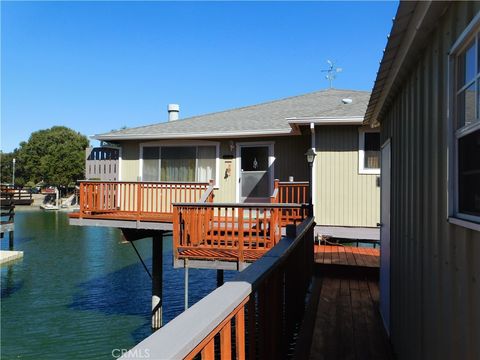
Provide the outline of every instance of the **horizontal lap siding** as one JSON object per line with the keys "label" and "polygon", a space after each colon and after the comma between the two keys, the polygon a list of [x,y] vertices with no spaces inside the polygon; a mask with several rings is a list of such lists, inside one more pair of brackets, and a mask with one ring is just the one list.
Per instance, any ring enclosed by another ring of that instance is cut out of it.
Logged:
{"label": "horizontal lap siding", "polygon": [[394,349],[400,359],[478,359],[480,352],[480,233],[448,223],[447,161],[447,51],[480,8],[479,2],[452,4],[431,36],[418,62],[409,72],[382,122],[382,142],[391,137],[392,155],[391,242],[391,337]]}
{"label": "horizontal lap siding", "polygon": [[378,175],[358,174],[358,126],[317,126],[316,130],[316,148],[317,152],[316,163],[316,203],[315,215],[317,224],[321,225],[375,227],[379,221],[380,203],[380,190],[377,184]]}

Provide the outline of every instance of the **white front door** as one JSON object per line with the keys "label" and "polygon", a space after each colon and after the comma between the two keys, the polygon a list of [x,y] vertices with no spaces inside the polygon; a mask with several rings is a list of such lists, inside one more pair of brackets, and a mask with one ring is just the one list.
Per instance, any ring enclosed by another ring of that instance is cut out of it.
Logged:
{"label": "white front door", "polygon": [[241,202],[268,202],[273,190],[273,143],[243,143],[238,145],[237,150],[237,171],[238,175],[237,180],[237,200]]}
{"label": "white front door", "polygon": [[380,252],[380,310],[386,331],[390,336],[390,210],[391,188],[391,147],[390,140],[387,140],[381,149],[381,220],[380,239],[381,243]]}

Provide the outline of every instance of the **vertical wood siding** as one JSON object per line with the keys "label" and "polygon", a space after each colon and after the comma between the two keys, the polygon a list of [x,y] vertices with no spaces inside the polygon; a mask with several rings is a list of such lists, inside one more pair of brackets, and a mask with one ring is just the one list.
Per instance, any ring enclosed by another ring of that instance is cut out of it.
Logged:
{"label": "vertical wood siding", "polygon": [[480,359],[480,233],[447,223],[447,186],[447,55],[450,47],[480,8],[480,2],[458,2],[451,5],[426,43],[426,47],[415,66],[411,68],[382,122],[382,142],[391,137],[392,154],[391,229],[391,338],[394,349],[399,359]]}
{"label": "vertical wood siding", "polygon": [[139,174],[139,141],[125,141],[120,144],[122,149],[121,180],[124,181],[136,181]]}
{"label": "vertical wood siding", "polygon": [[316,130],[316,148],[317,152],[316,163],[316,200],[315,217],[318,225],[373,227],[379,222],[380,202],[380,190],[377,180],[380,175],[359,174],[358,146],[358,126],[318,126]]}

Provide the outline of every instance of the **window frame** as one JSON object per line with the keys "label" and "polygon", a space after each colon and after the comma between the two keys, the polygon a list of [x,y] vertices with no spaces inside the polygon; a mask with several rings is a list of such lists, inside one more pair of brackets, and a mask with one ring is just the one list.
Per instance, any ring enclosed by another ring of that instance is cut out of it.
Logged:
{"label": "window frame", "polygon": [[[166,140],[162,141],[158,141],[139,143],[139,162],[138,177],[139,181],[143,181],[143,149],[146,147],[160,147],[159,156],[159,176],[161,171],[161,147],[187,147],[210,146],[215,146],[215,179],[214,188],[219,189],[220,146],[220,142],[213,141],[193,140]],[[197,174],[197,163],[198,159],[196,158],[195,170],[195,174]],[[153,182],[166,182],[158,180]]]}
{"label": "window frame", "polygon": [[[380,175],[381,171],[380,167],[378,168],[365,168],[364,164],[365,160],[365,133],[380,133],[380,129],[368,128],[359,128],[358,133],[358,173],[361,174]],[[379,156],[380,154],[380,148],[379,150]]]}
{"label": "window frame", "polygon": [[[448,221],[453,224],[475,230],[480,231],[480,216],[462,213],[459,208],[459,163],[458,159],[459,153],[458,145],[460,139],[476,131],[480,130],[480,107],[478,102],[480,78],[479,47],[480,47],[480,11],[461,34],[450,49],[448,57],[448,109],[447,113],[448,131]],[[458,94],[473,84],[475,88],[475,111],[476,121],[457,129],[457,120],[458,112],[457,104]],[[459,65],[458,58],[468,47],[474,41],[474,49],[475,55],[474,59],[475,74],[471,80],[458,89],[458,79]]]}

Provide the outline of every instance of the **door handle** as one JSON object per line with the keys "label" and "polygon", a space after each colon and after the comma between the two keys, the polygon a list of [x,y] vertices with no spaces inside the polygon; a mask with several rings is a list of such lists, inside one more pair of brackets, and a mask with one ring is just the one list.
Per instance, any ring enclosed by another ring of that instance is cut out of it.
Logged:
{"label": "door handle", "polygon": [[377,223],[376,226],[379,227],[383,227],[383,223]]}

